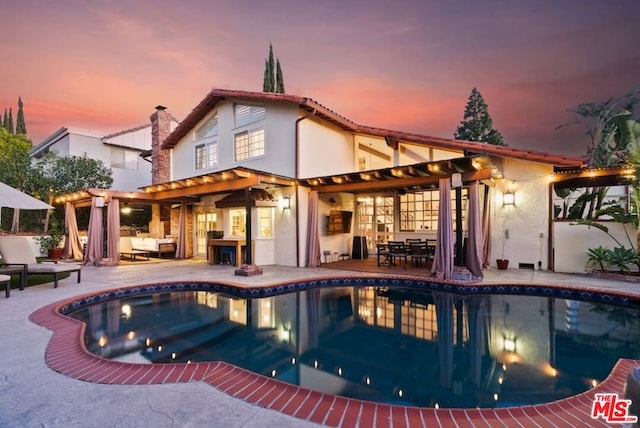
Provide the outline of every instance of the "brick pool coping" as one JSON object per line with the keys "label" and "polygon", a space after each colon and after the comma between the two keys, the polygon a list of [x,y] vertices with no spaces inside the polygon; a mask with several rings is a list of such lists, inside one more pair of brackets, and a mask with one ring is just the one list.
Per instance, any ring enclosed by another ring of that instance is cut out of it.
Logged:
{"label": "brick pool coping", "polygon": [[107,384],[130,385],[204,382],[236,398],[298,418],[327,426],[342,427],[363,427],[386,426],[400,427],[449,426],[465,427],[524,426],[609,426],[603,421],[590,418],[595,393],[616,393],[622,396],[625,382],[629,372],[640,365],[640,360],[620,359],[608,377],[594,388],[574,396],[544,404],[492,409],[438,409],[376,403],[333,395],[290,384],[240,368],[224,362],[141,364],[112,361],[92,354],[87,350],[83,340],[85,324],[63,314],[79,307],[100,301],[142,293],[199,289],[210,287],[212,291],[231,291],[242,296],[258,297],[317,287],[354,285],[366,283],[376,286],[376,282],[401,286],[409,284],[420,287],[471,294],[481,294],[489,291],[513,294],[530,294],[567,298],[580,296],[622,303],[637,302],[638,294],[558,284],[461,283],[452,281],[439,281],[432,278],[397,276],[345,277],[339,279],[327,278],[279,283],[248,288],[242,285],[226,282],[170,282],[119,288],[80,296],[47,305],[33,312],[29,317],[31,321],[54,332],[45,350],[45,363],[49,368],[66,376],[83,381]]}

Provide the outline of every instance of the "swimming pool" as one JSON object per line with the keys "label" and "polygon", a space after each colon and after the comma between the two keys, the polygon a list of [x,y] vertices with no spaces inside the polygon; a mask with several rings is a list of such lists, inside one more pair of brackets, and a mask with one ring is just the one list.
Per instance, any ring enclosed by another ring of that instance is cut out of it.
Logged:
{"label": "swimming pool", "polygon": [[[127,363],[190,363],[223,360],[269,377],[331,394],[388,404],[460,408],[520,406],[553,401],[594,388],[608,375],[618,358],[638,358],[637,335],[638,302],[625,296],[537,286],[477,286],[444,284],[404,279],[350,279],[346,278],[287,284],[259,289],[240,289],[230,285],[204,283],[148,285],[80,299],[60,308],[63,313],[74,313],[88,325],[84,335],[87,348],[96,355]],[[625,327],[610,320],[620,313],[627,314]],[[604,303],[617,305],[607,312]],[[606,312],[593,315],[594,307]]]}

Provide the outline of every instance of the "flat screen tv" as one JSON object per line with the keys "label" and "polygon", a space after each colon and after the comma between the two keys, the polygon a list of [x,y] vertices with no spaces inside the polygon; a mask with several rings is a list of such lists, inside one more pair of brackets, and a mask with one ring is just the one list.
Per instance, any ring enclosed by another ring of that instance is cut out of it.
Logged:
{"label": "flat screen tv", "polygon": [[332,234],[350,233],[351,227],[352,215],[352,211],[331,210],[329,215],[328,222],[328,229],[327,233],[331,235]]}

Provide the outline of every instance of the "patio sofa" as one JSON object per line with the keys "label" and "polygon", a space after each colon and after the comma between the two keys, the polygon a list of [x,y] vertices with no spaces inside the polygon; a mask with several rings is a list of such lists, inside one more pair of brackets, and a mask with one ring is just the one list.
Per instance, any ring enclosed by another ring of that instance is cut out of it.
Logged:
{"label": "patio sofa", "polygon": [[176,243],[171,239],[167,238],[131,237],[131,247],[133,250],[144,251],[153,254],[157,254],[157,257],[169,256],[174,258],[176,249]]}

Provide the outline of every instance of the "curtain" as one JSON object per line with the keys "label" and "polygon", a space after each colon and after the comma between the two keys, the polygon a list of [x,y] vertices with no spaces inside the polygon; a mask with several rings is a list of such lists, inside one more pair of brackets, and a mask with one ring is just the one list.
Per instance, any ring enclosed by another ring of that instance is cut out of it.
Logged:
{"label": "curtain", "polygon": [[180,259],[186,259],[187,257],[187,207],[186,203],[182,202],[180,208],[178,236],[177,241],[176,251],[175,258]]}
{"label": "curtain", "polygon": [[453,355],[454,351],[453,342],[453,299],[451,293],[438,292],[434,291],[433,296],[436,308],[437,326],[438,348],[440,375],[440,386],[447,388],[451,387],[453,374]]}
{"label": "curtain", "polygon": [[98,265],[103,256],[103,219],[102,208],[96,205],[96,197],[93,197],[92,199],[88,232],[88,240],[83,265]]}
{"label": "curtain", "polygon": [[480,219],[479,192],[479,185],[478,181],[474,181],[468,187],[469,195],[468,228],[468,238],[466,260],[466,266],[475,278],[480,280],[483,276],[482,267],[483,269],[483,246],[484,242],[482,232],[482,225]]}
{"label": "curtain", "polygon": [[116,263],[119,261],[120,253],[119,249],[120,227],[120,218],[119,199],[112,199],[108,205],[107,212],[107,258]]}
{"label": "curtain", "polygon": [[439,201],[438,228],[436,236],[436,247],[434,261],[432,266],[432,270],[438,278],[445,279],[451,279],[453,271],[454,249],[454,244],[451,199],[451,187],[449,178],[444,178],[439,180]]}
{"label": "curtain", "polygon": [[81,261],[83,257],[82,250],[82,244],[79,237],[76,214],[75,208],[71,202],[66,202],[65,207],[65,240],[63,254],[63,258]]}
{"label": "curtain", "polygon": [[483,267],[487,268],[490,266],[491,258],[491,222],[492,202],[494,193],[494,189],[485,185],[485,189],[482,218],[482,226],[483,242],[482,255]]}
{"label": "curtain", "polygon": [[307,239],[308,243],[307,254],[307,267],[315,268],[319,266],[321,262],[320,257],[320,249],[318,229],[318,191],[309,191],[308,216],[308,222]]}

